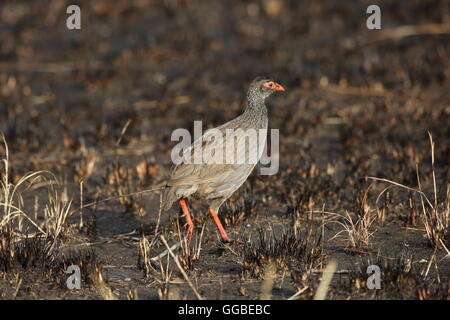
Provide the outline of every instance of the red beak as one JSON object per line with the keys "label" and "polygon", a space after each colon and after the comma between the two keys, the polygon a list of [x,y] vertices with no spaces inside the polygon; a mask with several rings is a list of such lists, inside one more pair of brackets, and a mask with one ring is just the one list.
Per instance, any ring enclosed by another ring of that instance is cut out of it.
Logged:
{"label": "red beak", "polygon": [[277,83],[276,82],[275,90],[278,91],[285,91],[285,88],[279,84]]}

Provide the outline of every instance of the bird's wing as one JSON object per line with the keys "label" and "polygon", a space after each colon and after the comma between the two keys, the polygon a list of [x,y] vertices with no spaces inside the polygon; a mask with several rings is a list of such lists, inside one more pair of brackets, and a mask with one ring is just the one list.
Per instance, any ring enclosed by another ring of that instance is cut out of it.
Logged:
{"label": "bird's wing", "polygon": [[[200,138],[195,141],[189,148],[185,150],[182,157],[185,161],[172,167],[171,176],[167,184],[170,186],[200,184],[223,181],[227,178],[242,176],[242,173],[236,172],[236,170],[251,171],[258,160],[262,152],[261,148],[258,147],[258,143],[250,142],[245,135],[237,135],[235,136],[227,135],[225,130],[230,127],[228,124],[224,124],[215,131],[209,130]],[[195,163],[195,156],[197,156],[199,163]],[[216,136],[219,132],[222,136],[222,138]],[[226,158],[232,154],[233,158]],[[244,173],[245,177],[249,173]]]}

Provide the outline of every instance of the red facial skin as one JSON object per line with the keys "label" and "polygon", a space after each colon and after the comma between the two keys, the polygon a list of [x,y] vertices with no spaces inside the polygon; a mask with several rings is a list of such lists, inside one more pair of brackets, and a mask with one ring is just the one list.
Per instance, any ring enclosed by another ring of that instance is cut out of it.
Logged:
{"label": "red facial skin", "polygon": [[285,91],[284,86],[283,88],[280,84],[273,82],[275,81],[268,81],[263,84],[264,87],[277,91]]}

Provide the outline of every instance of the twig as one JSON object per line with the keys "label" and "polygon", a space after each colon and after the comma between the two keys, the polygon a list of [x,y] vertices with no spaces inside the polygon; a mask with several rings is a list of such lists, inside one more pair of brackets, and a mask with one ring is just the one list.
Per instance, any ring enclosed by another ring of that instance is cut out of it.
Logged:
{"label": "twig", "polygon": [[194,286],[190,280],[188,276],[182,267],[179,261],[177,256],[172,251],[163,235],[161,235],[160,238],[163,243],[167,248],[168,251],[170,255],[174,260],[177,266],[188,284],[193,291],[195,295],[198,300],[204,300],[204,298],[199,294],[197,290]]}
{"label": "twig", "polygon": [[83,181],[80,181],[80,217],[79,228],[82,229],[84,225],[83,220],[83,209],[82,211],[83,205]]}
{"label": "twig", "polygon": [[420,190],[410,187],[407,186],[394,181],[382,178],[373,177],[371,176],[367,176],[366,179],[368,179],[385,182],[405,189],[408,190],[416,192],[424,197],[430,207],[434,210],[434,206],[432,204],[426,196],[424,192]]}
{"label": "twig", "polygon": [[157,236],[160,224],[160,221],[162,209],[162,199],[163,195],[161,193],[160,196],[159,209],[157,223],[155,229],[154,235],[155,237]]}
{"label": "twig", "polygon": [[131,119],[128,119],[126,123],[125,124],[122,129],[119,137],[117,141],[116,142],[116,147],[118,147],[123,138],[123,137],[126,132],[126,131],[131,123]]}
{"label": "twig", "polygon": [[[155,266],[157,262],[164,257],[170,252],[166,249],[158,255],[150,259],[150,262],[155,263]],[[171,250],[175,250],[182,246],[183,241],[181,239],[180,242],[179,242],[175,244],[170,247]]]}
{"label": "twig", "polygon": [[434,260],[436,255],[437,247],[435,247],[435,248],[432,255],[431,256],[429,260],[429,264],[428,262],[427,267],[425,271],[423,277],[424,275],[424,279],[426,279],[428,275],[430,269],[433,261]]}
{"label": "twig", "polygon": [[84,208],[90,207],[98,204],[101,203],[126,197],[143,194],[146,193],[155,191],[161,189],[165,186],[165,183],[160,183],[162,184],[155,185],[153,188],[137,192],[133,192],[131,193],[118,196],[115,196],[99,200],[86,204],[83,206],[73,210],[70,214],[70,215],[75,212]]}
{"label": "twig", "polygon": [[450,24],[432,24],[410,25],[406,25],[393,28],[386,29],[375,36],[369,43],[385,40],[396,40],[407,37],[412,36],[422,35],[437,34],[446,34],[450,33]]}
{"label": "twig", "polygon": [[299,296],[310,287],[306,286],[305,287],[296,292],[295,294],[288,298],[288,300],[294,300],[298,299]]}

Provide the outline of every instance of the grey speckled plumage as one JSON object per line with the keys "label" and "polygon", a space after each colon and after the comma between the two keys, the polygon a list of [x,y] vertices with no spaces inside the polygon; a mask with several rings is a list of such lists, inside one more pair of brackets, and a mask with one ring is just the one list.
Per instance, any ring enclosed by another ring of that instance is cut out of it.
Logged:
{"label": "grey speckled plumage", "polygon": [[[170,209],[174,201],[192,196],[209,201],[210,210],[217,212],[224,201],[230,197],[245,181],[255,167],[256,163],[247,163],[203,163],[199,164],[191,163],[183,163],[173,166],[170,172],[170,176],[165,185],[165,193],[163,199],[163,206],[164,210]],[[225,147],[227,129],[241,129],[245,131],[249,129],[261,130],[268,130],[268,117],[265,99],[276,91],[284,91],[283,87],[269,79],[259,77],[251,82],[247,95],[246,109],[240,116],[216,128],[222,132],[224,138],[216,140],[207,138],[208,130],[200,139],[196,140],[186,152],[193,154],[196,144],[202,144],[203,148],[211,147],[216,148],[222,148],[224,153],[228,152]],[[236,135],[235,146],[242,143],[249,145],[245,135]],[[257,152],[257,160],[262,156],[262,149],[254,150],[246,148],[246,154],[248,158],[248,152]],[[265,144],[266,134],[259,143]]]}

